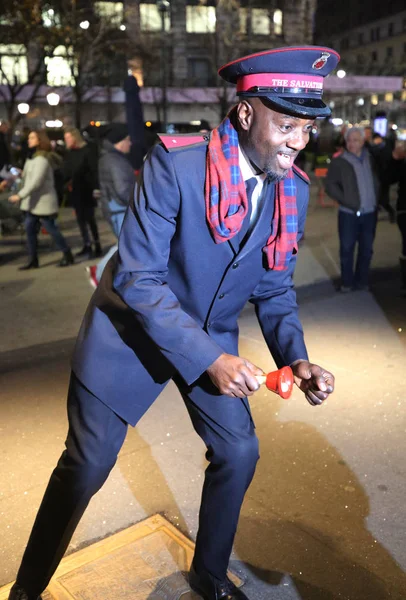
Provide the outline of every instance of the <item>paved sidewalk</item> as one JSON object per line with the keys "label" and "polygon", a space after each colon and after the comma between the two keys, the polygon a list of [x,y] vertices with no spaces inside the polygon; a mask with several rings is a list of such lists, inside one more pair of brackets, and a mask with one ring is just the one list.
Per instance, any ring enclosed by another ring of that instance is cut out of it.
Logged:
{"label": "paved sidewalk", "polygon": [[[319,208],[313,191],[305,239],[300,248],[296,284],[310,357],[335,372],[338,386],[333,397],[322,408],[309,407],[298,390],[287,403],[264,389],[255,395],[251,404],[261,444],[261,461],[243,507],[232,566],[247,580],[244,590],[251,600],[405,600],[406,568],[404,484],[406,374],[405,363],[406,300],[398,295],[397,259],[400,241],[397,227],[385,221],[379,222],[373,266],[371,291],[340,295],[334,289],[338,268],[335,208]],[[0,585],[13,580],[36,511],[53,466],[63,448],[66,431],[65,398],[69,370],[68,359],[84,310],[92,292],[84,274],[85,262],[62,270],[55,267],[59,253],[50,252],[46,238],[40,256],[41,270],[17,272],[26,257],[18,236],[0,238],[0,429],[2,468],[0,495]],[[69,547],[74,550],[159,512],[193,539],[196,532],[198,507],[205,465],[203,445],[194,432],[176,388],[170,383],[136,428],[130,430],[117,464],[105,486],[93,500]],[[241,315],[241,353],[266,370],[274,368],[250,306]],[[62,220],[63,231],[76,249],[80,245],[71,210],[64,210]],[[106,226],[101,223],[104,246],[113,242]]]}

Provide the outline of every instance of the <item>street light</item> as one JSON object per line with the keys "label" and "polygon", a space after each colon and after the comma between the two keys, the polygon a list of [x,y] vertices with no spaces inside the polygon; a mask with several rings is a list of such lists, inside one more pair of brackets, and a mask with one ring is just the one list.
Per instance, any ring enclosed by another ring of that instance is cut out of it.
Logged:
{"label": "street light", "polygon": [[25,103],[19,103],[17,107],[18,110],[21,115],[25,115],[29,112],[30,108],[29,104]]}
{"label": "street light", "polygon": [[337,77],[341,79],[345,77],[346,75],[346,71],[342,69],[341,69],[337,71]]}
{"label": "street light", "polygon": [[49,92],[46,97],[48,104],[51,106],[56,106],[59,104],[60,98],[59,94],[58,94],[54,92]]}
{"label": "street light", "polygon": [[87,20],[82,21],[79,25],[81,29],[86,30],[89,28],[90,24],[91,23]]}
{"label": "street light", "polygon": [[166,15],[169,11],[170,3],[168,0],[156,0],[156,4],[161,16],[161,66],[160,72],[161,84],[161,91],[162,99],[161,97],[162,109],[163,123],[164,133],[167,129],[167,88],[166,47],[165,24],[165,19]]}
{"label": "street light", "polygon": [[52,108],[52,116],[55,121],[56,115],[56,106],[58,105],[60,101],[60,97],[58,93],[54,92],[51,92],[47,94],[46,98],[48,103]]}

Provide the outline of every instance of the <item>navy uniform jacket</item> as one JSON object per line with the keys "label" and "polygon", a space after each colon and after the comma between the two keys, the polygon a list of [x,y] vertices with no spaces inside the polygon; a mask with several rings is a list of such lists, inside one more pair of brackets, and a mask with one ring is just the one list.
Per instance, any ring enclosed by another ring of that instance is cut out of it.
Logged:
{"label": "navy uniform jacket", "polygon": [[[88,389],[130,424],[135,424],[161,391],[169,379],[178,373],[189,386],[223,353],[238,354],[238,331],[237,318],[247,301],[253,302],[264,337],[278,367],[289,364],[299,358],[307,358],[302,329],[297,313],[296,296],[292,281],[297,249],[293,248],[288,271],[267,271],[263,248],[270,234],[273,207],[265,205],[255,226],[241,250],[236,237],[219,245],[214,242],[206,222],[204,191],[206,144],[168,152],[161,144],[155,147],[144,165],[142,177],[127,211],[119,240],[119,251],[108,263],[99,286],[93,295],[80,330],[73,358],[73,371]],[[299,228],[298,239],[303,235],[309,192],[307,182],[295,172]]]}

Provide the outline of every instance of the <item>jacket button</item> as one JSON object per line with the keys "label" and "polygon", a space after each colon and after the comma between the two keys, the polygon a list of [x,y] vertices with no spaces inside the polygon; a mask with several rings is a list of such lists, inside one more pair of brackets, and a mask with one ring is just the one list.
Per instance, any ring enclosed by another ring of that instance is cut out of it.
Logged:
{"label": "jacket button", "polygon": [[232,265],[233,270],[234,269],[238,268],[239,264],[240,263],[236,262]]}
{"label": "jacket button", "polygon": [[221,293],[218,298],[221,299],[223,299],[225,295],[224,293]]}

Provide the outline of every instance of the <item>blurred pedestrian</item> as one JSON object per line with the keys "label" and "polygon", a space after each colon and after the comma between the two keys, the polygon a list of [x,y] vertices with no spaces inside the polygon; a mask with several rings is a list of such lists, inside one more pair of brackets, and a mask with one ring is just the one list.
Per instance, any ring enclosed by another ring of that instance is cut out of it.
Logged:
{"label": "blurred pedestrian", "polygon": [[386,211],[390,222],[395,224],[396,220],[396,213],[390,203],[390,177],[389,175],[390,165],[392,158],[392,147],[388,140],[383,137],[380,133],[374,132],[372,135],[371,142],[368,148],[375,160],[378,175],[380,182],[380,192],[378,200],[378,210],[382,210]]}
{"label": "blurred pedestrian", "polygon": [[398,142],[393,151],[392,160],[390,166],[390,179],[391,183],[398,182],[398,191],[396,209],[397,222],[401,235],[401,251],[399,259],[402,285],[402,293],[406,295],[406,148],[404,142]]}
{"label": "blurred pedestrian", "polygon": [[370,149],[373,143],[373,129],[371,126],[368,126],[364,127],[364,146],[368,149]]}
{"label": "blurred pedestrian", "polygon": [[[118,239],[125,213],[133,191],[136,179],[134,170],[128,159],[131,146],[131,142],[127,125],[123,123],[113,123],[108,128],[104,137],[98,166],[100,190],[100,201],[103,214],[110,225],[114,235]],[[96,268],[92,266],[87,269],[91,280],[91,284],[95,285],[100,279],[105,266],[110,258],[118,248],[115,244],[98,264]]]}
{"label": "blurred pedestrian", "polygon": [[53,171],[60,163],[59,157],[51,151],[50,140],[44,131],[35,130],[30,132],[28,138],[28,147],[34,151],[31,159],[26,160],[22,175],[22,186],[20,190],[8,198],[11,203],[20,203],[20,208],[25,214],[25,226],[27,237],[29,259],[28,263],[19,269],[26,270],[40,267],[37,252],[37,232],[41,223],[53,239],[57,247],[63,252],[63,256],[58,266],[63,267],[73,264],[74,260],[70,249],[56,222],[58,210],[58,201],[54,181]]}
{"label": "blurred pedestrian", "polygon": [[[99,239],[99,234],[95,214],[96,203],[95,192],[98,188],[97,165],[97,150],[93,145],[86,142],[78,129],[74,128],[65,129],[64,136],[67,152],[63,168],[64,179],[68,184],[72,204],[75,210],[77,219],[83,242],[83,247],[75,256],[90,258],[102,256],[102,251]],[[94,248],[92,245],[89,233],[89,228],[93,239]]]}
{"label": "blurred pedestrian", "polygon": [[[375,163],[373,158],[364,146],[364,131],[360,128],[354,127],[347,130],[345,134],[346,150],[339,156],[333,159],[328,170],[325,185],[327,194],[339,203],[338,217],[338,226],[340,245],[341,281],[340,291],[348,292],[353,289],[368,290],[368,275],[373,252],[373,244],[375,235],[377,219],[377,207],[379,195],[379,180]],[[354,261],[355,249],[358,244],[356,264],[354,272]]]}
{"label": "blurred pedestrian", "polygon": [[10,160],[10,151],[8,142],[8,138],[7,138],[9,130],[9,125],[7,121],[2,121],[0,124],[0,171],[9,164]]}

